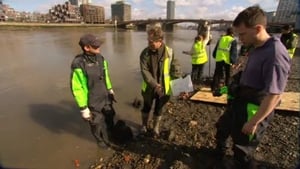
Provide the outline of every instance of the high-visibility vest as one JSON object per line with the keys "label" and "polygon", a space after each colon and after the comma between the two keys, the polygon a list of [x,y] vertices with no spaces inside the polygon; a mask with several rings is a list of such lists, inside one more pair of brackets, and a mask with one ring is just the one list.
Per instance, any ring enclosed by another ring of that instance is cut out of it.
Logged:
{"label": "high-visibility vest", "polygon": [[191,53],[192,51],[192,64],[202,64],[207,62],[208,61],[208,57],[206,52],[206,48],[203,42],[204,41],[198,41],[194,43],[193,47]]}
{"label": "high-visibility vest", "polygon": [[[293,58],[296,48],[295,46],[294,48],[288,49],[287,50],[289,54],[290,57]],[[293,38],[297,39],[295,38],[299,37],[294,33],[293,34]],[[287,40],[289,41],[292,39]]]}
{"label": "high-visibility vest", "polygon": [[[170,80],[171,82],[170,72],[170,68],[171,64],[173,57],[172,59],[173,54],[173,50],[170,48],[166,46],[166,50],[164,58],[165,58],[163,64],[163,68],[164,84],[164,91],[166,95],[171,95],[171,91],[170,84],[171,86]],[[147,87],[147,84],[143,79],[142,84],[142,92],[145,92]]]}
{"label": "high-visibility vest", "polygon": [[225,63],[230,64],[230,52],[231,44],[233,41],[235,39],[231,36],[229,35],[225,35],[221,37],[219,41],[217,50],[216,55],[216,59],[215,57],[216,62],[220,61],[224,61]]}

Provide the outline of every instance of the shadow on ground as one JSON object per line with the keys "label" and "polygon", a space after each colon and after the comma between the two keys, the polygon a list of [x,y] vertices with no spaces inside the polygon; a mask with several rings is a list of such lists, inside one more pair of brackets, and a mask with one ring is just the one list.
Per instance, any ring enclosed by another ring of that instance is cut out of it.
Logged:
{"label": "shadow on ground", "polygon": [[76,136],[87,139],[87,140],[94,141],[94,140],[89,131],[89,128],[88,123],[83,120],[82,119],[79,111],[74,103],[66,101],[62,101],[58,104],[32,104],[29,106],[32,119],[42,126],[43,126],[52,132],[57,133],[70,133]]}

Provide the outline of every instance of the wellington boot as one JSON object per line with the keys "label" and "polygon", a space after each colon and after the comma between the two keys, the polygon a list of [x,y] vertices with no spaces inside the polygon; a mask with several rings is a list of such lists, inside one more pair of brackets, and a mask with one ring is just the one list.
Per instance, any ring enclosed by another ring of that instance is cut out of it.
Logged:
{"label": "wellington boot", "polygon": [[142,126],[140,130],[141,133],[146,133],[148,130],[147,126],[148,126],[149,113],[142,113]]}
{"label": "wellington boot", "polygon": [[160,129],[159,131],[160,125],[160,121],[161,123],[162,116],[155,116],[154,119],[154,125],[153,129],[154,133],[155,136],[159,136],[160,134]]}

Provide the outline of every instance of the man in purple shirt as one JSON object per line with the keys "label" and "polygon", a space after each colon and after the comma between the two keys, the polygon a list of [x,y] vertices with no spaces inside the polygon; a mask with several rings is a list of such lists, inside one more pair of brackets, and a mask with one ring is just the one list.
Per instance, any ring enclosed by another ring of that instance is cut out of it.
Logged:
{"label": "man in purple shirt", "polygon": [[275,107],[280,103],[281,95],[284,91],[290,71],[291,60],[286,49],[279,39],[271,36],[267,33],[266,28],[267,23],[264,11],[258,6],[251,6],[240,12],[233,22],[234,31],[238,35],[241,42],[246,46],[253,46],[255,47],[249,51],[247,64],[241,76],[240,83],[234,95],[233,101],[218,121],[216,138],[217,140],[217,151],[219,151],[219,155],[224,155],[225,145],[226,138],[231,135],[234,145],[233,149],[234,155],[235,168],[242,169],[249,169],[253,167],[252,156],[262,137],[265,130],[273,116]]}

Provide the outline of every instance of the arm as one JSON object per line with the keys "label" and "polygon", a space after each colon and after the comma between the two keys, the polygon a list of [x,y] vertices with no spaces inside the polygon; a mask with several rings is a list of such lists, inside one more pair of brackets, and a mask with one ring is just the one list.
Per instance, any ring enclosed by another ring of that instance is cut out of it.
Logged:
{"label": "arm", "polygon": [[112,86],[109,74],[108,64],[106,60],[104,60],[104,68],[105,78],[107,79],[105,79],[107,90],[112,91]]}
{"label": "arm", "polygon": [[[262,101],[257,112],[252,118],[252,119],[245,123],[243,127],[242,132],[246,134],[254,134],[259,123],[260,123],[273,111],[280,101],[282,94],[284,91],[287,81],[290,69],[290,63],[289,56],[286,56],[282,55],[282,49],[280,50],[276,49],[280,52],[277,54],[276,52],[275,56],[266,61],[264,67],[265,67],[262,73],[264,76],[265,91],[268,93]],[[288,58],[286,59],[282,59],[282,57]]]}
{"label": "arm", "polygon": [[88,93],[87,80],[85,75],[84,74],[82,69],[78,68],[74,68],[73,70],[72,68],[71,81],[71,88],[73,96],[79,107],[81,109],[87,108],[88,104]]}
{"label": "arm", "polygon": [[298,39],[297,36],[293,35],[287,42],[286,46],[288,50],[289,49],[296,48],[297,46]]}
{"label": "arm", "polygon": [[281,94],[268,94],[263,100],[260,106],[258,111],[253,117],[250,121],[246,122],[243,127],[242,132],[246,134],[254,134],[259,123],[261,123],[275,108],[278,104],[281,98]]}
{"label": "arm", "polygon": [[237,49],[237,41],[235,40],[233,40],[231,45],[230,52],[230,62],[233,64],[235,64],[237,59],[237,52],[238,54]]}
{"label": "arm", "polygon": [[216,58],[216,54],[219,43],[219,41],[218,41],[214,49],[212,54],[213,58]]}
{"label": "arm", "polygon": [[203,41],[205,47],[208,43],[210,39],[210,27],[208,24],[207,29],[207,31],[205,37],[205,39]]}
{"label": "arm", "polygon": [[147,49],[146,49],[141,53],[140,58],[140,67],[142,76],[145,82],[151,86],[153,88],[155,88],[158,84],[154,78],[153,77],[150,71],[150,58],[147,54]]}

